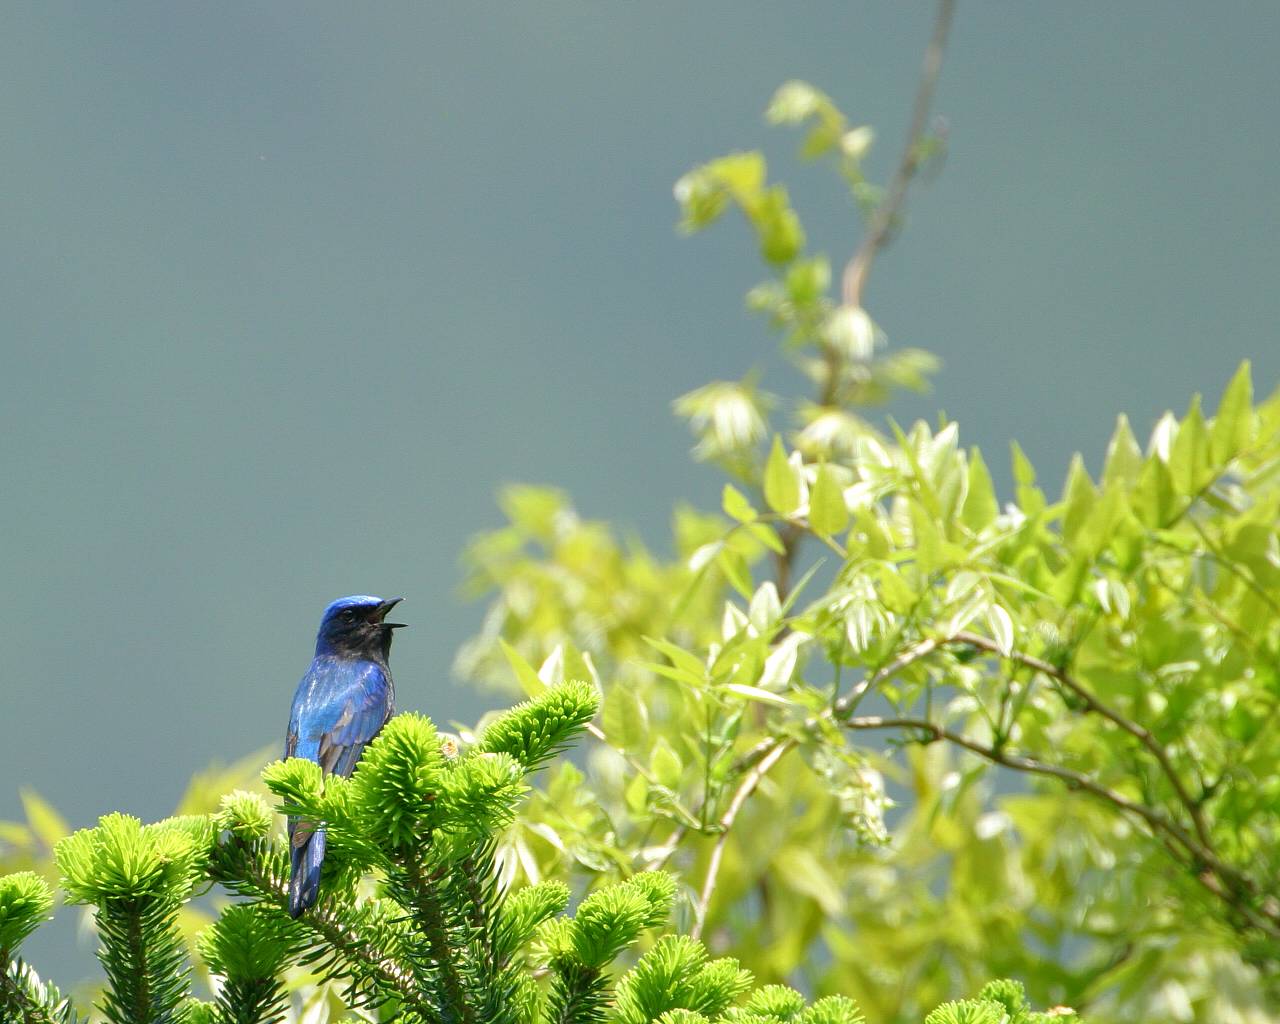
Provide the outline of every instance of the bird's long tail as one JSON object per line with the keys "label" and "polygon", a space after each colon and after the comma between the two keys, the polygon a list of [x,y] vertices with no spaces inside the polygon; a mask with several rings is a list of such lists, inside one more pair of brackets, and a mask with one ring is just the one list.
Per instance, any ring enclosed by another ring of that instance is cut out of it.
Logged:
{"label": "bird's long tail", "polygon": [[290,852],[291,866],[289,893],[289,910],[291,917],[296,918],[316,903],[326,845],[326,831],[322,828],[318,829],[306,821],[298,821],[291,830]]}

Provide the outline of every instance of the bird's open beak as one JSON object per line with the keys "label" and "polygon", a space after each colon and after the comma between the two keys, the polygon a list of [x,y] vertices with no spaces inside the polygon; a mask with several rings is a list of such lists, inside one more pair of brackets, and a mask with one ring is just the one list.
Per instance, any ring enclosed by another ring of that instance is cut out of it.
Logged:
{"label": "bird's open beak", "polygon": [[386,622],[386,617],[395,606],[402,602],[403,598],[393,598],[381,602],[376,608],[370,618],[371,622],[384,625],[390,629],[403,628],[406,624]]}

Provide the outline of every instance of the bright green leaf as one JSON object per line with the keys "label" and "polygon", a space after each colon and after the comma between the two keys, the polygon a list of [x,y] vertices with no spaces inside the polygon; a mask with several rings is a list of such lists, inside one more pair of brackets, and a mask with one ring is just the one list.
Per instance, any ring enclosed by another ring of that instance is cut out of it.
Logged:
{"label": "bright green leaf", "polygon": [[717,564],[734,590],[744,597],[749,598],[753,591],[751,575],[746,560],[739,552],[726,548],[721,550],[717,558]]}
{"label": "bright green leaf", "polygon": [[842,491],[831,470],[825,464],[819,467],[816,481],[810,493],[810,507],[809,522],[811,527],[820,534],[832,536],[844,530],[849,522],[849,514],[844,500]]}
{"label": "bright green leaf", "polygon": [[521,653],[503,639],[499,638],[498,643],[505,657],[515,673],[518,683],[526,695],[530,697],[537,697],[546,691],[547,686],[539,676],[538,672],[531,666]]}
{"label": "bright green leaf", "polygon": [[70,834],[71,830],[68,824],[59,812],[33,790],[25,788],[20,791],[20,796],[29,825],[42,844],[48,849],[52,850],[59,840]]}
{"label": "bright green leaf", "polygon": [[1084,466],[1082,458],[1077,453],[1071,460],[1064,497],[1063,534],[1068,543],[1074,542],[1095,504],[1097,497],[1097,493]]}
{"label": "bright green leaf", "polygon": [[663,785],[674,790],[679,784],[683,769],[681,759],[665,738],[659,737],[650,756],[650,770],[656,779]]}
{"label": "bright green leaf", "polygon": [[1014,640],[1014,628],[1011,616],[1007,610],[999,604],[992,603],[986,612],[986,621],[992,637],[1003,656],[1007,657],[1012,653]]}
{"label": "bright green leaf", "polygon": [[730,484],[725,484],[722,495],[722,506],[725,513],[739,522],[744,523],[753,521],[757,515],[756,511],[745,496]]}
{"label": "bright green leaf", "polygon": [[775,436],[765,468],[764,483],[765,498],[771,509],[783,515],[791,515],[800,505],[800,490],[798,478],[788,459],[780,438]]}
{"label": "bright green leaf", "polygon": [[753,701],[781,706],[789,706],[793,704],[791,700],[776,693],[746,684],[732,683],[727,683],[721,688]]}
{"label": "bright green leaf", "polygon": [[786,553],[786,549],[773,527],[766,523],[756,521],[746,524],[747,532],[754,538],[771,551],[781,555]]}
{"label": "bright green leaf", "polygon": [[975,447],[970,452],[968,467],[968,488],[961,515],[963,523],[977,534],[995,520],[999,511],[998,504],[991,476],[979,449]]}
{"label": "bright green leaf", "polygon": [[1142,451],[1133,433],[1127,418],[1122,414],[1117,419],[1117,424],[1107,449],[1102,478],[1103,485],[1108,488],[1115,484],[1126,488],[1133,486],[1137,482],[1144,460]]}
{"label": "bright green leaf", "polygon": [[1201,411],[1199,395],[1193,398],[1187,414],[1179,425],[1171,450],[1169,460],[1170,475],[1179,493],[1188,496],[1196,494],[1212,477],[1209,452],[1209,436]]}
{"label": "bright green leaf", "polygon": [[1212,424],[1210,445],[1212,458],[1215,463],[1222,464],[1235,457],[1251,443],[1253,431],[1251,364],[1246,359],[1241,364],[1226,388]]}
{"label": "bright green leaf", "polygon": [[705,677],[705,667],[702,661],[695,655],[668,640],[645,637],[646,642],[664,655],[678,668],[700,679]]}

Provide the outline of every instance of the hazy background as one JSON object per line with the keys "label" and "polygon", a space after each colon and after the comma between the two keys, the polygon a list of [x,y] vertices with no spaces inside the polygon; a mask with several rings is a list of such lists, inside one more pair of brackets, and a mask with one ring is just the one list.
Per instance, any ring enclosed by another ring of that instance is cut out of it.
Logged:
{"label": "hazy background", "polygon": [[[763,274],[739,225],[685,242],[675,234],[671,182],[696,161],[763,144],[789,182],[815,243],[841,261],[856,241],[855,222],[831,174],[793,165],[796,136],[761,124],[772,89],[791,76],[812,80],[880,134],[873,169],[883,178],[898,154],[932,8],[905,3],[579,2],[513,4],[10,4],[0,23],[0,818],[19,815],[18,787],[35,786],[79,826],[114,808],[153,818],[167,814],[193,770],[280,741],[321,608],[334,596],[360,591],[407,596],[394,658],[400,706],[467,721],[503,699],[455,685],[449,661],[482,612],[457,600],[457,556],[471,532],[499,522],[492,496],[503,481],[553,482],[571,490],[585,513],[626,523],[661,545],[675,496],[717,500],[716,474],[693,466],[668,401],[689,387],[764,365],[773,390],[796,386],[741,297]],[[1127,410],[1143,436],[1160,412],[1206,390],[1210,408],[1239,359],[1252,356],[1260,392],[1280,377],[1280,134],[1277,130],[1279,7],[1164,3],[961,4],[936,106],[950,124],[951,152],[940,178],[913,194],[909,227],[875,269],[866,302],[893,342],[931,348],[946,361],[934,395],[894,410],[905,417],[945,409],[1003,470],[1007,440],[1017,436],[1055,490],[1073,449],[1096,468],[1116,411]]]}

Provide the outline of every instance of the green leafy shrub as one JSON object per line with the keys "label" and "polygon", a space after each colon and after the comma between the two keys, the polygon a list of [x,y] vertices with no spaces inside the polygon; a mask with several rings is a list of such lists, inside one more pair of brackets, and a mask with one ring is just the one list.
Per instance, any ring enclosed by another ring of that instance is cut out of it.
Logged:
{"label": "green leafy shrub", "polygon": [[[527,878],[623,877],[637,869],[674,868],[694,889],[689,932],[738,957],[761,981],[854,995],[875,1017],[907,1020],[995,975],[1016,974],[1039,1001],[1085,1004],[1097,1020],[1242,1018],[1261,1021],[1280,997],[1280,733],[1273,729],[1280,688],[1280,392],[1257,400],[1248,363],[1236,369],[1210,414],[1197,395],[1181,417],[1166,412],[1143,446],[1122,415],[1104,454],[1073,460],[1061,491],[1048,490],[1021,448],[1012,446],[1013,495],[998,495],[985,454],[962,445],[957,423],[873,424],[869,407],[900,390],[923,388],[935,362],[921,351],[893,350],[861,302],[871,261],[899,223],[904,186],[940,145],[924,131],[913,134],[893,182],[873,190],[860,169],[870,138],[812,86],[789,82],[769,106],[769,120],[807,129],[802,156],[832,163],[869,219],[867,236],[835,283],[829,259],[808,251],[799,218],[759,153],[736,153],[692,170],[675,188],[686,230],[698,231],[737,209],[748,221],[773,276],[748,294],[812,388],[797,395],[766,392],[759,374],[707,384],[674,403],[695,434],[694,456],[726,475],[720,509],[675,508],[670,557],[608,523],[584,520],[560,491],[517,486],[501,494],[507,525],[477,538],[467,553],[468,590],[491,601],[483,631],[461,649],[456,667],[473,680],[537,693],[546,682],[579,676],[601,682],[605,700],[586,771],[563,764],[505,840]],[[937,1019],[980,1019],[994,1011],[962,1002]]]}

